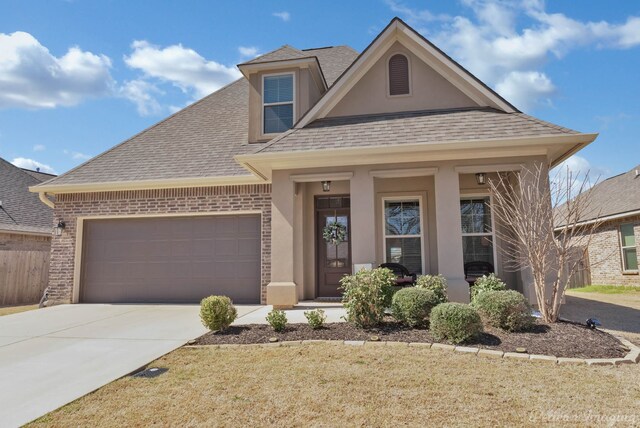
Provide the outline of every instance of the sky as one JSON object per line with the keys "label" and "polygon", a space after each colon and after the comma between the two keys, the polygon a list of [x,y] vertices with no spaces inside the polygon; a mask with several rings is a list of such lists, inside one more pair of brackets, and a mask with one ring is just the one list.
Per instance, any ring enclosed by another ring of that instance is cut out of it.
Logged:
{"label": "sky", "polygon": [[603,178],[624,172],[640,163],[640,2],[621,0],[571,0],[537,1],[464,0],[270,1],[246,1],[0,0],[0,156],[20,166],[59,174],[73,168],[241,76],[235,65],[286,44],[301,49],[346,44],[361,52],[395,15],[400,17],[520,109],[542,119],[583,132],[599,132],[597,140],[564,163],[570,169]]}

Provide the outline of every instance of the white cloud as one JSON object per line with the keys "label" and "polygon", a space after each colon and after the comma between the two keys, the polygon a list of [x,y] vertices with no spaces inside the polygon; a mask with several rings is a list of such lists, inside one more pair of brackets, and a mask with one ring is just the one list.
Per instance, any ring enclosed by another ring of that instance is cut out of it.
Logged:
{"label": "white cloud", "polygon": [[85,154],[80,152],[68,150],[64,149],[63,152],[64,154],[69,156],[74,160],[86,161],[87,160],[91,158],[93,156],[87,155]]}
{"label": "white cloud", "polygon": [[0,33],[0,108],[51,108],[76,105],[87,98],[108,94],[113,90],[114,82],[110,74],[111,61],[107,56],[94,54],[76,47],[71,47],[64,56],[58,57],[53,55],[29,33],[17,31],[11,34]]}
{"label": "white cloud", "polygon": [[572,195],[575,196],[579,189],[582,183],[586,180],[587,188],[591,187],[606,178],[611,173],[603,168],[592,165],[586,158],[577,155],[573,155],[552,169],[549,174],[552,184],[561,188],[566,189],[569,177],[571,179],[572,185]]}
{"label": "white cloud", "polygon": [[[551,78],[542,72],[544,65],[551,59],[561,59],[569,52],[578,48],[627,49],[640,45],[640,17],[631,16],[623,23],[580,21],[559,13],[546,13],[543,0],[523,0],[519,2],[510,2],[503,0],[462,0],[462,5],[471,11],[470,16],[439,16],[427,10],[412,9],[396,1],[388,0],[390,8],[428,36],[440,47],[482,80],[494,88],[517,106],[526,110],[546,101],[556,91]],[[524,27],[521,22],[528,22]]]}
{"label": "white cloud", "polygon": [[163,113],[163,108],[153,94],[162,94],[163,92],[155,85],[145,80],[137,79],[138,80],[127,81],[120,89],[120,94],[131,101],[136,105],[137,111],[141,116],[157,115]]}
{"label": "white cloud", "polygon": [[259,51],[257,47],[252,46],[248,47],[240,46],[239,45],[238,50],[242,57],[252,58],[257,56]]}
{"label": "white cloud", "polygon": [[286,11],[281,11],[283,12],[275,12],[271,14],[276,17],[281,19],[282,21],[286,22],[290,21],[291,17],[290,13]]}
{"label": "white cloud", "polygon": [[43,145],[41,144],[37,144],[33,146],[33,151],[36,152],[40,152],[46,150],[46,147]]}
{"label": "white cloud", "polygon": [[28,158],[19,157],[14,159],[10,162],[14,165],[18,167],[32,170],[36,170],[38,169],[42,172],[54,174],[57,174],[53,168],[48,165],[39,162]]}

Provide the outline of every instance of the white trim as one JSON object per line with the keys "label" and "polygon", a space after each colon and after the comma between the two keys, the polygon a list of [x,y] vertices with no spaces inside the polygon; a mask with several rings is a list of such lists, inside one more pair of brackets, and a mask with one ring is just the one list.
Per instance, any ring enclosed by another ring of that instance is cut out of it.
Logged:
{"label": "white trim", "polygon": [[[621,259],[621,268],[623,274],[636,274],[640,271],[637,269],[627,269],[625,265],[626,261],[624,250],[627,249],[631,249],[636,250],[636,264],[638,264],[637,255],[637,244],[635,241],[635,223],[622,223],[617,226],[618,231],[619,243]],[[634,245],[624,246],[622,239],[622,226],[626,226],[631,224],[633,235],[634,241]]]}
{"label": "white trim", "polygon": [[[495,222],[495,218],[492,207],[493,203],[493,196],[487,192],[476,192],[474,193],[460,194],[460,200],[471,200],[477,198],[489,198],[490,215],[491,223],[491,233],[465,233],[461,231],[461,235],[463,238],[468,236],[473,237],[482,237],[491,236],[492,240],[493,263],[495,275],[499,275],[497,252],[497,248]],[[462,215],[461,210],[458,215]],[[464,260],[464,253],[463,258]]]}
{"label": "white trim", "polygon": [[[292,129],[296,122],[296,109],[297,105],[296,100],[297,91],[296,88],[297,80],[295,71],[289,71],[291,72],[271,73],[266,73],[262,75],[261,92],[261,126],[260,133],[261,137],[270,137],[272,138],[281,134],[282,133],[266,133],[264,128],[265,124],[264,110],[266,106],[292,105]],[[265,103],[264,99],[265,87],[265,77],[287,76],[288,75],[292,76],[292,102],[287,102]]]}
{"label": "white trim", "polygon": [[369,171],[370,176],[377,178],[400,178],[409,177],[430,176],[435,175],[438,171],[438,167],[431,167],[427,168],[417,168],[399,169],[377,170],[373,170]]}
{"label": "white trim", "polygon": [[[422,195],[405,195],[401,196],[384,196],[381,198],[382,204],[382,257],[383,263],[387,263],[386,246],[386,238],[413,238],[420,237],[421,265],[422,275],[426,275],[425,268],[425,241],[424,218],[424,208]],[[417,200],[419,204],[418,209],[420,217],[420,235],[386,235],[386,217],[385,202],[389,201],[396,202],[411,202]]]}
{"label": "white trim", "polygon": [[[412,96],[412,81],[411,62],[410,58],[406,53],[398,51],[394,51],[389,53],[386,63],[386,84],[387,88],[386,92],[386,96],[390,98],[396,98],[407,97]],[[400,94],[392,95],[390,92],[390,80],[389,65],[391,58],[397,55],[400,55],[406,58],[407,62],[408,71],[408,76],[407,76],[409,88],[409,92],[405,94]]]}
{"label": "white trim", "polygon": [[339,172],[337,173],[330,173],[308,174],[302,174],[290,175],[290,180],[294,182],[298,182],[302,183],[309,182],[332,181],[340,181],[351,180],[354,174],[353,172]]}
{"label": "white trim", "polygon": [[244,211],[229,211],[207,212],[156,213],[142,214],[106,215],[80,216],[76,217],[76,230],[74,254],[74,262],[72,288],[72,303],[80,303],[80,283],[81,275],[84,227],[85,220],[110,220],[127,219],[150,218],[196,217],[204,217],[238,215],[260,215],[260,237],[261,241],[260,250],[260,287],[262,287],[262,275],[264,267],[262,262],[263,244],[263,222],[261,210],[246,210]]}
{"label": "white trim", "polygon": [[454,167],[454,170],[459,173],[465,174],[466,173],[485,173],[496,172],[515,171],[519,171],[523,168],[523,164],[487,164],[483,165],[479,165],[459,166]]}

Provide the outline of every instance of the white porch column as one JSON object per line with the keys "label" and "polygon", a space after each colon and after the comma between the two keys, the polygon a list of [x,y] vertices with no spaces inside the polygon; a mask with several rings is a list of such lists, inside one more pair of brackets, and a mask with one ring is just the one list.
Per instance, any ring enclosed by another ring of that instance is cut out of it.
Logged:
{"label": "white porch column", "polygon": [[267,304],[280,308],[290,308],[298,303],[296,285],[294,281],[294,200],[295,183],[290,180],[288,173],[280,171],[273,171],[272,182],[271,243],[271,281],[267,287]]}
{"label": "white porch column", "polygon": [[468,303],[470,299],[468,283],[464,280],[464,267],[462,247],[462,240],[460,206],[459,173],[454,170],[453,166],[440,166],[435,176],[435,201],[437,236],[438,268],[438,273],[446,277],[448,289],[449,300],[459,302]]}
{"label": "white porch column", "polygon": [[351,238],[352,264],[372,264],[372,267],[376,268],[375,221],[375,204],[374,179],[366,168],[357,168],[350,183],[351,223]]}

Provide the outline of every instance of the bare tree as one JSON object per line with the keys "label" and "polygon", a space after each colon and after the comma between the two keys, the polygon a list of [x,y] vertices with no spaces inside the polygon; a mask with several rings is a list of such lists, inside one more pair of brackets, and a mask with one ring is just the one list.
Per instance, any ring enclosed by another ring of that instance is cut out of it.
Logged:
{"label": "bare tree", "polygon": [[[566,287],[575,273],[580,269],[580,262],[585,256],[594,231],[600,225],[598,212],[592,207],[591,186],[588,173],[580,178],[567,169],[566,173],[560,174],[553,180],[549,181],[547,164],[537,163],[530,167],[523,166],[519,173],[509,174],[499,174],[497,180],[488,180],[493,199],[493,213],[505,229],[496,231],[502,251],[507,254],[509,267],[514,269],[528,269],[531,275],[538,307],[545,322],[556,322],[559,317],[560,307]],[[575,257],[576,252],[581,252],[582,257]]]}

